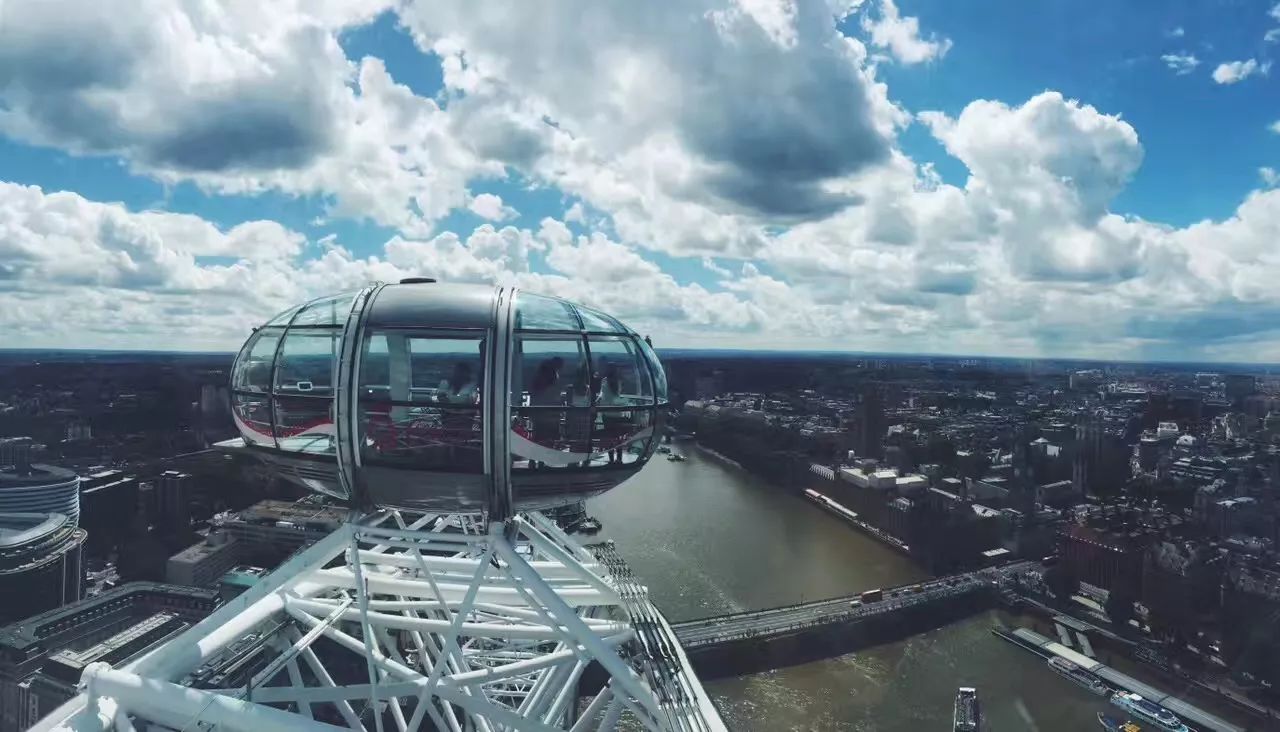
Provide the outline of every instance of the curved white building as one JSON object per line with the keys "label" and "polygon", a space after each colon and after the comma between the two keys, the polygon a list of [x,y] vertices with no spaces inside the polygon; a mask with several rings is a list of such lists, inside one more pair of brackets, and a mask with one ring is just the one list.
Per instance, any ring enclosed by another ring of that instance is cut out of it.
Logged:
{"label": "curved white building", "polygon": [[81,599],[83,590],[82,549],[87,532],[76,527],[65,515],[58,513],[0,513],[0,598],[0,623],[7,623],[49,610]]}
{"label": "curved white building", "polygon": [[24,468],[18,467],[0,468],[0,513],[58,513],[67,517],[73,526],[78,526],[79,512],[79,477],[72,471],[50,465],[32,464]]}

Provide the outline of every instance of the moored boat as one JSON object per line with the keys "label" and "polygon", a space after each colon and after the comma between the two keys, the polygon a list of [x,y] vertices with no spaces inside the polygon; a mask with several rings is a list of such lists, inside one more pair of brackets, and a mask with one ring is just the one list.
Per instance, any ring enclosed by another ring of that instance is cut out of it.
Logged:
{"label": "moored boat", "polygon": [[1099,696],[1107,695],[1109,689],[1100,678],[1076,664],[1062,657],[1056,656],[1048,660],[1049,667],[1057,673],[1065,677],[1085,689]]}
{"label": "moored boat", "polygon": [[1135,693],[1118,691],[1111,698],[1112,703],[1140,722],[1164,732],[1189,732],[1189,728],[1171,711]]}

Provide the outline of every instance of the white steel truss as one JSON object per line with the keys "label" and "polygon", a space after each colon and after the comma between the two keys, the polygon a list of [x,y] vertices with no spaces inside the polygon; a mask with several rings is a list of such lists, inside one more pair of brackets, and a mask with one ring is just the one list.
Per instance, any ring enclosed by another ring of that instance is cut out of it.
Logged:
{"label": "white steel truss", "polygon": [[42,721],[35,730],[219,729],[258,732],[347,728],[380,732],[434,729],[452,732],[571,729],[576,731],[614,729],[624,717],[649,730],[724,730],[724,726],[665,621],[611,552],[603,564],[541,514],[531,513],[485,526],[477,515],[428,516],[409,523],[396,511],[382,511],[353,521],[296,555],[256,585],[189,630],[119,670],[99,662],[84,670],[83,693]]}

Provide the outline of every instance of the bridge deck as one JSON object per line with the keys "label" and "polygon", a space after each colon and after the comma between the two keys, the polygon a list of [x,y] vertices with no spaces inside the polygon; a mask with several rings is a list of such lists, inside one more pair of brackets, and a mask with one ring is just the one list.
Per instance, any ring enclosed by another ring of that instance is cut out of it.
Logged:
{"label": "bridge deck", "polygon": [[850,622],[920,604],[957,596],[988,587],[1006,574],[1026,569],[1031,564],[1021,562],[884,590],[882,600],[854,606],[850,605],[861,595],[851,595],[774,608],[720,615],[672,624],[681,645],[689,649],[747,638],[765,637],[837,622]]}

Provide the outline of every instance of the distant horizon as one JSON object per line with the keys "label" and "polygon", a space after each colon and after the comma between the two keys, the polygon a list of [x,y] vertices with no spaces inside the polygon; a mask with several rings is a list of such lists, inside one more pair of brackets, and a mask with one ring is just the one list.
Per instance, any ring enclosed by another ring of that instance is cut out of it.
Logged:
{"label": "distant horizon", "polygon": [[[1146,360],[1097,358],[1065,356],[1004,356],[973,354],[961,355],[930,353],[884,352],[754,348],[710,348],[654,347],[659,354],[726,356],[762,354],[781,356],[791,355],[813,357],[874,358],[910,360],[919,359],[942,359],[952,361],[976,360],[1014,362],[1058,362],[1075,364],[1124,365],[1153,365],[1195,367],[1232,367],[1280,369],[1280,363],[1268,362],[1153,359]],[[18,348],[0,347],[0,355],[28,353],[71,354],[124,354],[166,356],[223,356],[233,359],[239,351],[195,351],[117,348],[112,349],[94,348]]]}

